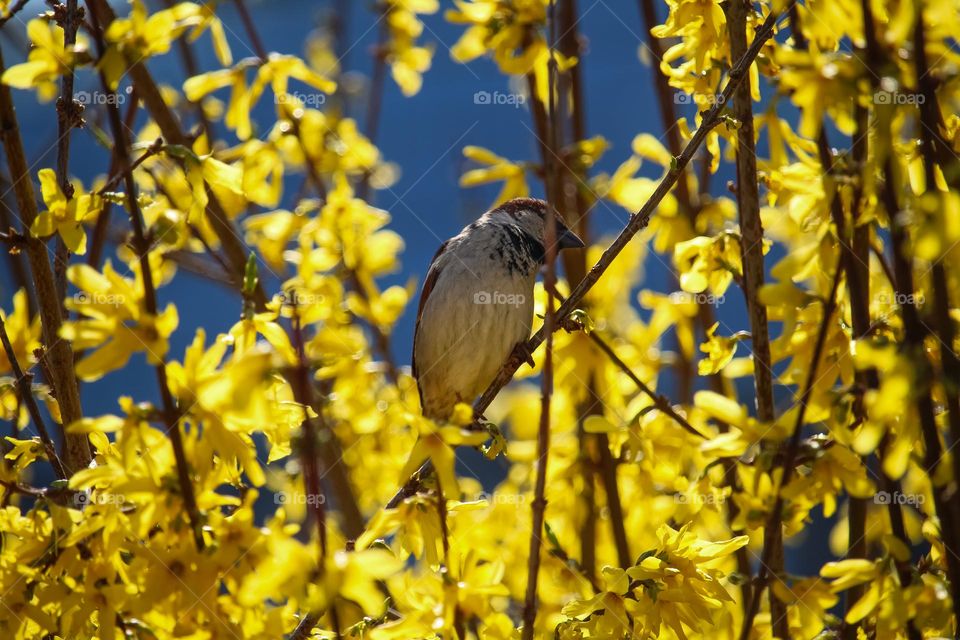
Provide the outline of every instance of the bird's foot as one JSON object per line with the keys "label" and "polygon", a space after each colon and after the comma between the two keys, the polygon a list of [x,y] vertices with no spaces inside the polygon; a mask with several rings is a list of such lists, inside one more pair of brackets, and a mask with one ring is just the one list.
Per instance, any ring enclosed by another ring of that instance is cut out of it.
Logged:
{"label": "bird's foot", "polygon": [[527,341],[519,341],[514,347],[508,360],[515,369],[520,367],[524,363],[528,364],[531,368],[535,367],[535,362],[533,358],[532,351],[529,347]]}

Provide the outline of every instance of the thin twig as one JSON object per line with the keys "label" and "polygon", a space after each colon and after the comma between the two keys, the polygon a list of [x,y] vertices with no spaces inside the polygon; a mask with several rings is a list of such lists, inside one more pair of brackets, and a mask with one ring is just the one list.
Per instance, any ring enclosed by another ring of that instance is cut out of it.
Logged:
{"label": "thin twig", "polygon": [[[627,363],[620,358],[612,347],[595,331],[584,331],[587,335],[608,358],[615,365],[646,395],[653,401],[657,409],[671,418],[692,435],[702,438],[705,436],[695,428],[681,415],[673,408],[669,400],[663,395],[658,393],[651,388],[636,375]],[[558,290],[553,293],[562,303],[566,298]]]}
{"label": "thin twig", "polygon": [[238,12],[246,30],[254,51],[263,63],[268,60],[268,53],[261,40],[251,17],[243,0],[235,0]]}
{"label": "thin twig", "polygon": [[[301,463],[303,467],[304,479],[308,506],[314,518],[320,547],[319,567],[322,575],[325,568],[325,560],[327,556],[327,530],[325,504],[325,496],[322,491],[320,482],[321,476],[316,448],[319,436],[313,419],[309,414],[308,408],[314,405],[310,371],[305,351],[305,345],[298,307],[296,303],[297,297],[295,292],[290,296],[293,316],[292,323],[293,344],[297,355],[297,362],[291,382],[296,396],[295,400],[303,406],[304,418],[302,425],[303,433],[301,444]],[[322,411],[316,419],[321,422],[324,420]]]}
{"label": "thin twig", "polygon": [[594,331],[590,331],[587,335],[607,357],[645,394],[652,400],[657,409],[673,420],[689,433],[703,439],[704,435],[695,428],[680,414],[676,411],[665,396],[656,392],[643,382],[616,353],[607,342]]}
{"label": "thin twig", "polygon": [[[760,560],[760,566],[751,599],[744,618],[740,638],[746,640],[750,636],[763,592],[772,577],[779,579],[771,563],[773,555],[777,552],[776,547],[771,541],[776,540],[782,541],[782,518],[784,503],[783,491],[789,484],[793,476],[799,451],[805,415],[817,376],[820,361],[833,314],[837,306],[837,295],[844,268],[843,260],[838,260],[829,296],[824,302],[823,315],[815,342],[810,365],[802,392],[798,402],[799,407],[791,436],[785,447],[782,458],[782,475],[775,494],[775,500],[764,529],[764,545]],[[778,623],[777,619],[771,619],[775,629]],[[770,593],[771,599],[777,599],[771,588]]]}
{"label": "thin twig", "polygon": [[[99,270],[104,246],[106,242],[113,204],[110,200],[105,200],[95,223],[87,259],[87,264]],[[134,90],[129,96],[130,102],[123,120],[124,127],[128,130],[132,130],[137,110],[138,101]],[[116,173],[118,165],[117,151],[115,147],[110,149],[111,157],[108,175]]]}
{"label": "thin twig", "polygon": [[[545,354],[541,379],[541,398],[540,415],[537,444],[536,478],[532,506],[532,525],[530,537],[525,598],[522,617],[522,640],[533,640],[538,599],[537,592],[546,504],[546,480],[550,441],[550,414],[554,382],[553,369],[553,331],[556,318],[554,307],[554,295],[556,279],[556,225],[557,213],[552,201],[548,206],[544,221],[544,240],[546,248],[544,280],[547,297],[543,327],[546,334]],[[548,193],[557,193],[556,186],[560,178],[556,154],[558,147],[558,121],[556,117],[555,87],[557,70],[556,49],[556,0],[550,0],[548,20],[549,29],[548,96],[549,153],[545,176]]]}
{"label": "thin twig", "polygon": [[[145,161],[162,150],[164,144],[162,137],[158,137],[129,167],[129,171],[134,171]],[[101,196],[110,191],[125,177],[126,171],[122,169],[115,172],[96,193]]]}

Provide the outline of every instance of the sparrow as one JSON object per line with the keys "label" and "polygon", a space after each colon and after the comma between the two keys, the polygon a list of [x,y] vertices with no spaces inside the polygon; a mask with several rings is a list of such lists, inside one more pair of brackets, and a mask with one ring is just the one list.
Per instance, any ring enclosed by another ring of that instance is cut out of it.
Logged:
{"label": "sparrow", "polygon": [[[440,246],[429,267],[420,296],[414,336],[412,371],[417,381],[423,415],[434,420],[448,420],[458,402],[471,403],[492,381],[502,366],[512,357],[533,363],[524,346],[531,333],[534,305],[533,295],[536,276],[546,257],[544,234],[547,205],[542,199],[515,198],[490,210]],[[559,218],[555,218],[556,251],[584,247],[582,240],[565,226]]]}

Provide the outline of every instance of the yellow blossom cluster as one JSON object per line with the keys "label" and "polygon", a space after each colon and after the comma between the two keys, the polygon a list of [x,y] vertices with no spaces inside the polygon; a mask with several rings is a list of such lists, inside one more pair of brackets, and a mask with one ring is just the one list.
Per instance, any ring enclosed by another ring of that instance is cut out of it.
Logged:
{"label": "yellow blossom cluster", "polygon": [[[234,62],[216,2],[153,6],[133,0],[127,12],[66,44],[62,8],[26,22],[29,58],[2,71],[3,146],[12,171],[20,154],[9,88],[34,90],[39,101],[55,99],[67,74],[93,72],[108,94],[131,82],[144,113],[131,140],[114,102],[91,106],[83,115],[116,160],[89,186],[42,165],[15,179],[21,228],[3,234],[13,261],[28,256],[28,276],[0,307],[0,418],[9,426],[0,455],[0,638],[322,638],[491,640],[925,638],[957,637],[960,606],[960,358],[960,132],[959,13],[951,0],[763,2],[740,9],[715,0],[667,0],[647,38],[663,39],[661,106],[689,93],[699,111],[691,123],[671,110],[672,143],[639,121],[632,141],[573,135],[587,95],[575,86],[590,51],[557,53],[549,33],[584,29],[566,0],[455,0],[444,17],[463,31],[449,54],[462,64],[488,55],[502,74],[528,82],[535,128],[556,128],[558,149],[541,139],[541,157],[515,158],[470,145],[461,187],[503,183],[497,202],[547,188],[558,214],[587,231],[597,210],[635,213],[658,197],[651,220],[627,243],[589,233],[586,250],[564,259],[558,291],[534,290],[538,318],[597,263],[602,272],[553,336],[550,361],[541,348],[481,414],[460,403],[447,423],[422,417],[416,384],[394,335],[400,318],[415,306],[416,280],[391,285],[406,244],[370,194],[395,178],[374,139],[343,109],[345,80],[329,34],[311,39],[305,57],[278,51]],[[369,17],[385,21],[377,55],[407,97],[419,92],[435,52],[426,21],[442,7],[436,0],[381,0]],[[235,322],[212,328],[175,294],[188,271],[235,292]],[[144,60],[175,55],[209,32],[218,65],[173,87],[155,85]],[[108,391],[117,403],[105,414],[73,410],[81,386]],[[156,394],[132,394],[118,378],[146,366],[156,378]],[[743,68],[735,58],[731,25],[764,42]],[[662,288],[644,280],[653,259],[671,276]],[[732,194],[710,182],[722,169],[737,169]],[[90,445],[87,459],[54,443],[49,435]],[[265,119],[251,113],[271,93],[276,109]],[[65,344],[69,374],[52,368]],[[763,235],[748,242],[751,214]],[[546,402],[540,386],[544,375],[554,385]],[[740,77],[750,90],[732,97]],[[89,1],[102,17],[107,2]]]}

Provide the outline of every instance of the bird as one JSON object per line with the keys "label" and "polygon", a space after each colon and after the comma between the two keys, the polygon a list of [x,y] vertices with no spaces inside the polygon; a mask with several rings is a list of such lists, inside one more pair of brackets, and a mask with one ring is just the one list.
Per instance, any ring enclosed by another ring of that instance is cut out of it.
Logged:
{"label": "bird", "polygon": [[[440,246],[428,269],[420,296],[414,335],[412,373],[417,382],[423,415],[437,421],[449,420],[457,403],[471,403],[493,380],[503,365],[512,357],[532,363],[531,354],[524,349],[532,328],[535,278],[546,258],[545,235],[547,203],[540,199],[523,197],[509,200],[490,210]],[[554,217],[556,251],[583,248],[585,243],[558,218]]]}

